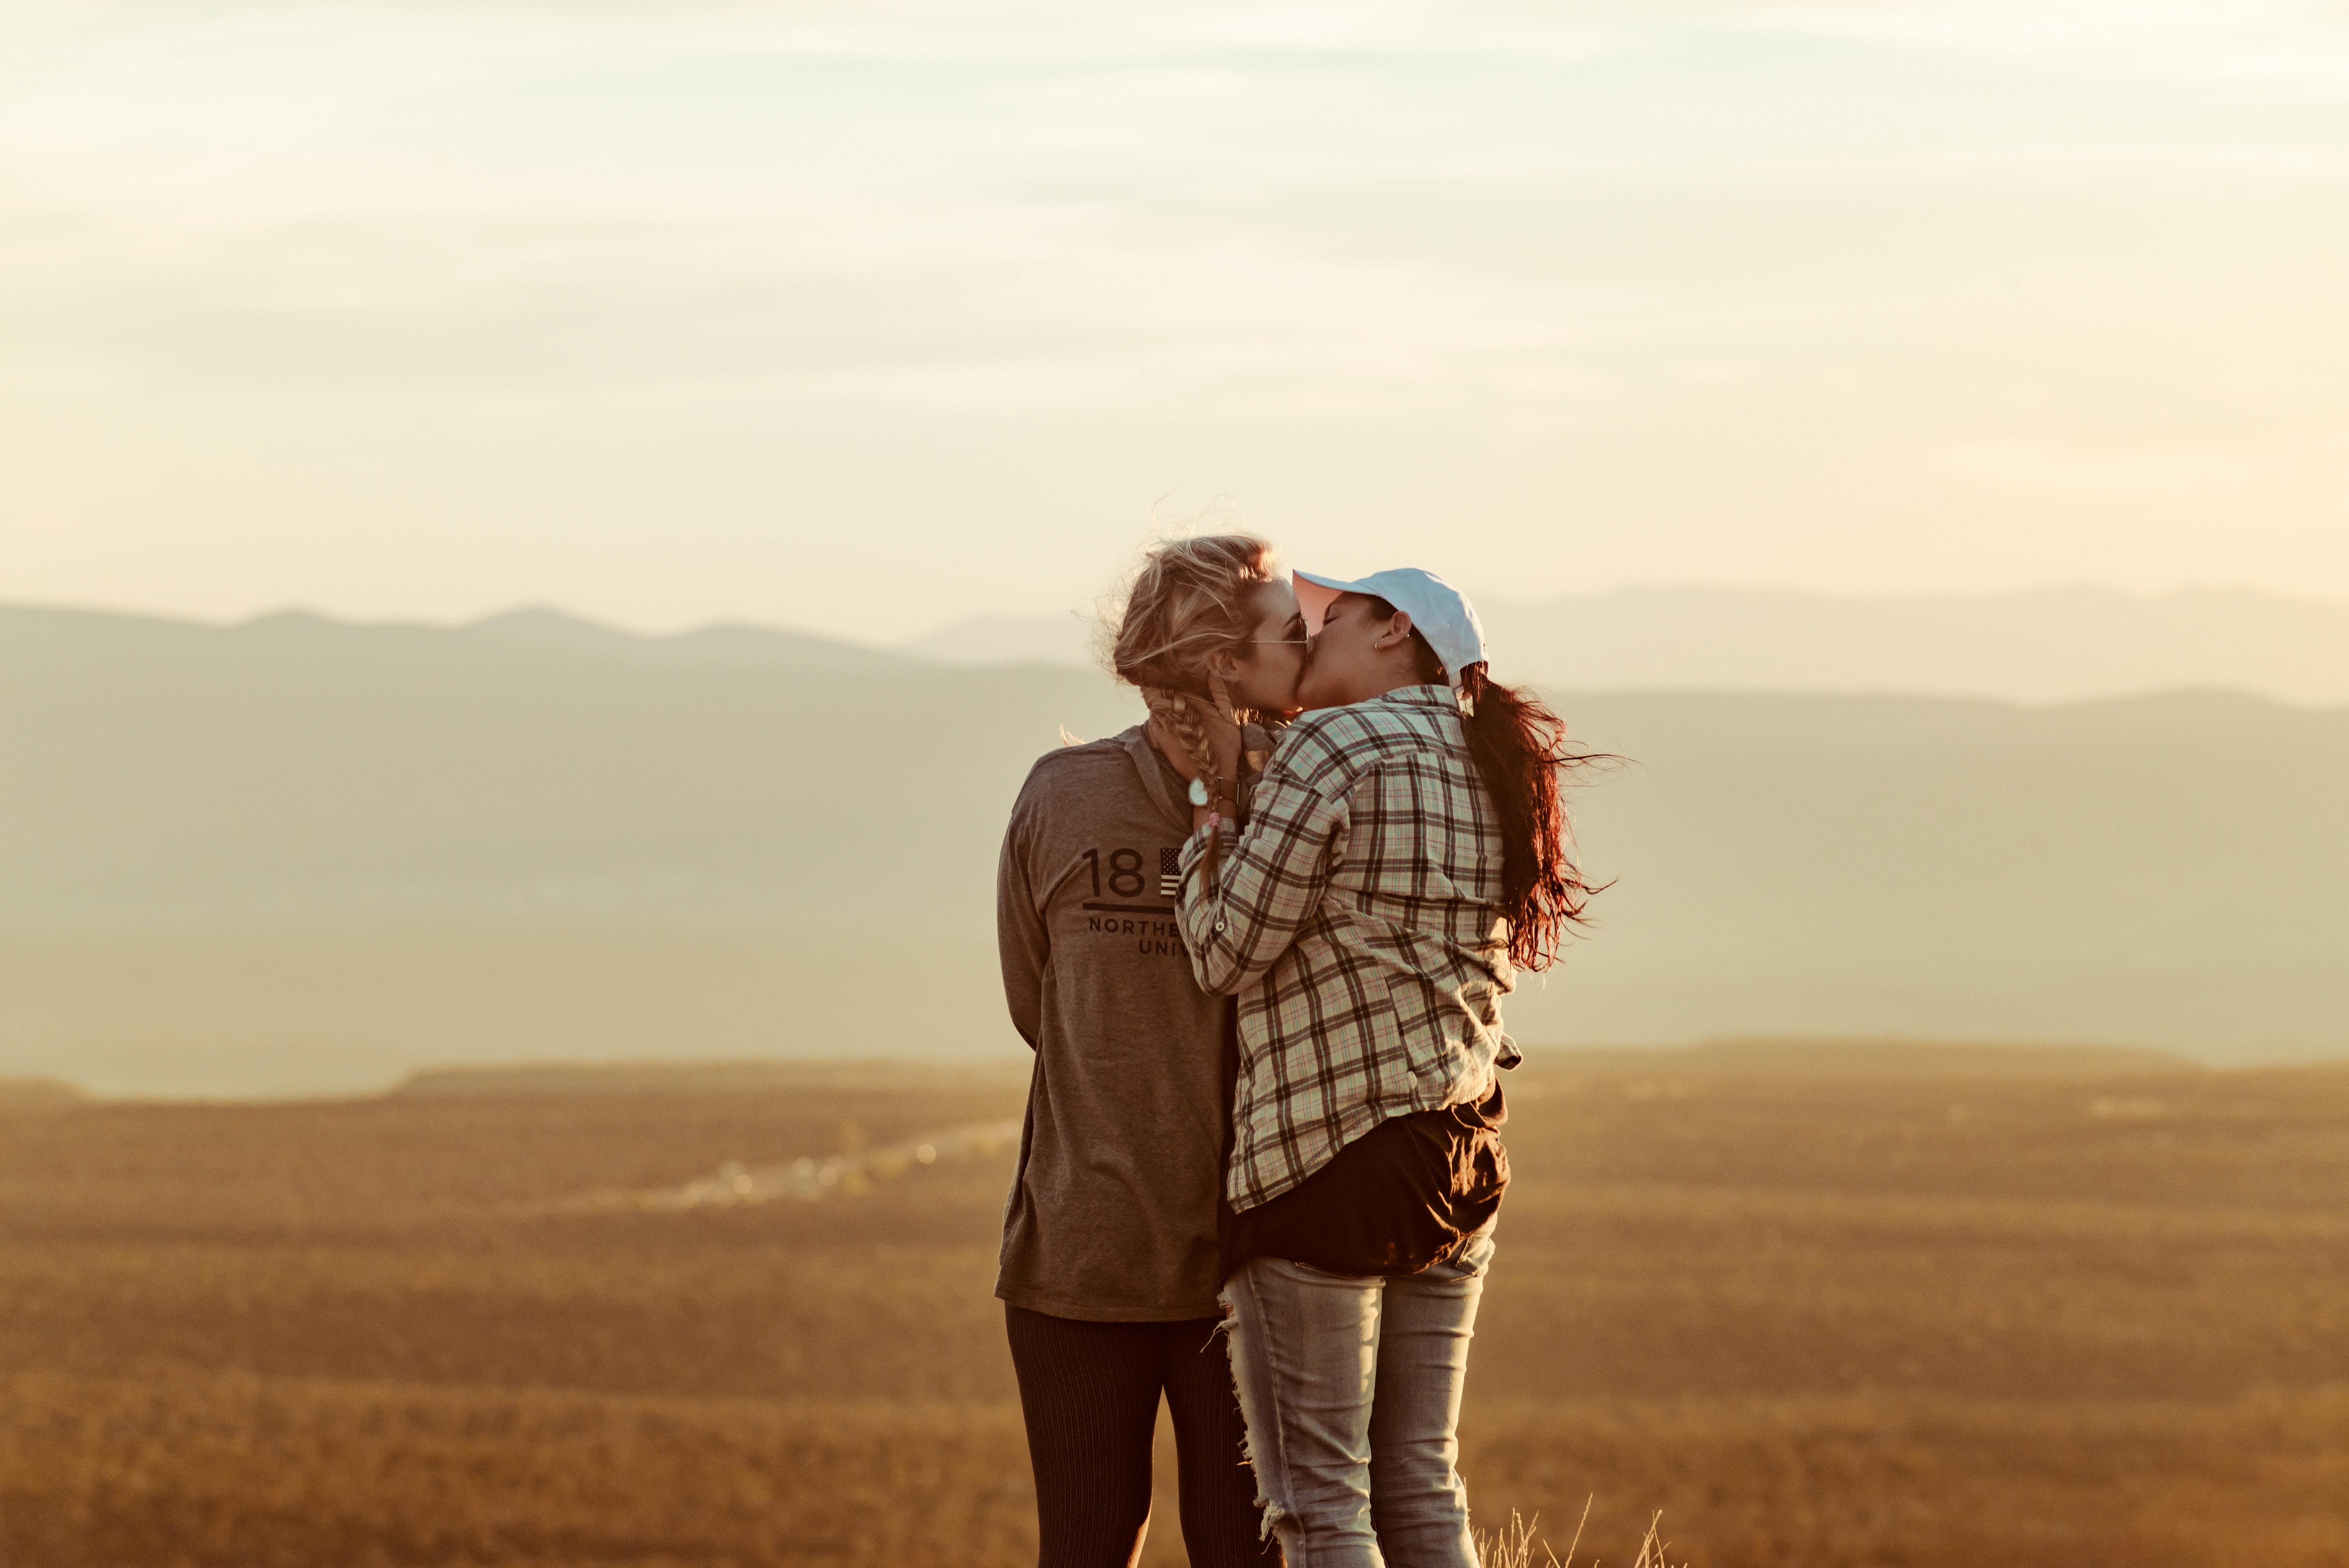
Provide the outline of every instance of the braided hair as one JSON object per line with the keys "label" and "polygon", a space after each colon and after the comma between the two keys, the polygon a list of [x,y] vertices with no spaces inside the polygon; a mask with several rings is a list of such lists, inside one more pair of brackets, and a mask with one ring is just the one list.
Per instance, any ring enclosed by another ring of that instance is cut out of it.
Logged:
{"label": "braided hair", "polygon": [[1167,540],[1151,547],[1112,616],[1107,659],[1115,676],[1137,687],[1149,712],[1177,739],[1196,766],[1212,801],[1232,799],[1237,781],[1223,778],[1214,757],[1205,719],[1215,711],[1238,722],[1264,717],[1233,712],[1206,667],[1209,655],[1247,639],[1252,626],[1251,592],[1276,576],[1277,555],[1269,542],[1252,534],[1230,533]]}
{"label": "braided hair", "polygon": [[1196,765],[1212,800],[1230,798],[1230,782],[1221,777],[1203,719],[1198,699],[1166,686],[1147,686],[1140,688],[1146,708],[1180,743]]}

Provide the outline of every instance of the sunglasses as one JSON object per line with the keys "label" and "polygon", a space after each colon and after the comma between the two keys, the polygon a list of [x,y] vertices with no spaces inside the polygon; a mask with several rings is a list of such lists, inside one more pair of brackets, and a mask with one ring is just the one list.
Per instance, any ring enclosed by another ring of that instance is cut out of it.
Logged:
{"label": "sunglasses", "polygon": [[1292,619],[1291,627],[1299,633],[1295,635],[1278,638],[1246,638],[1241,640],[1244,645],[1310,646],[1313,638],[1302,631],[1303,624],[1302,617]]}

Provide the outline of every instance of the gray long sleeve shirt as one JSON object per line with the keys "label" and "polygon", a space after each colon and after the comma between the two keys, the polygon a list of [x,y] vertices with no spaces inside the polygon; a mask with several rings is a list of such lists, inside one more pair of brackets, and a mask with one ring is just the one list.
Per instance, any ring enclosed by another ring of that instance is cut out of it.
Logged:
{"label": "gray long sleeve shirt", "polygon": [[1037,1053],[1018,1169],[1007,1207],[997,1295],[1012,1305],[1062,1317],[1101,1321],[1171,1321],[1216,1316],[1219,1282],[1216,1215],[1230,1090],[1226,1057],[1231,1003],[1198,989],[1176,923],[1177,866],[1192,818],[1181,781],[1138,726],[1111,738],[1057,750],[1038,760],[1016,801],[999,863],[998,918],[1002,972],[1012,1021]]}

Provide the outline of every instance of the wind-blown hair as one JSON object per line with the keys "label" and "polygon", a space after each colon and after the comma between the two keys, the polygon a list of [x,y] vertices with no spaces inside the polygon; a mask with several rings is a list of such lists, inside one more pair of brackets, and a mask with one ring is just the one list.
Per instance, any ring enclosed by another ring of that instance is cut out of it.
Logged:
{"label": "wind-blown hair", "polygon": [[1211,684],[1206,660],[1213,652],[1237,645],[1248,636],[1252,626],[1251,592],[1276,577],[1278,555],[1268,542],[1248,533],[1228,533],[1164,541],[1149,548],[1122,601],[1103,619],[1113,627],[1107,654],[1113,675],[1138,688],[1149,710],[1177,738],[1198,769],[1213,799],[1231,799],[1236,782],[1220,777],[1203,717],[1222,705]]}
{"label": "wind-blown hair", "polygon": [[[1599,889],[1584,881],[1574,854],[1571,823],[1564,800],[1562,774],[1618,760],[1605,754],[1582,751],[1568,744],[1566,722],[1530,689],[1511,687],[1491,680],[1485,662],[1466,666],[1459,686],[1465,735],[1476,769],[1498,815],[1504,847],[1503,909],[1509,923],[1509,956],[1515,966],[1536,970],[1548,967],[1571,928],[1585,923],[1588,902]],[[1427,640],[1414,627],[1411,637],[1424,683],[1447,685],[1447,672]],[[1383,619],[1396,613],[1387,601],[1372,598],[1374,612]]]}

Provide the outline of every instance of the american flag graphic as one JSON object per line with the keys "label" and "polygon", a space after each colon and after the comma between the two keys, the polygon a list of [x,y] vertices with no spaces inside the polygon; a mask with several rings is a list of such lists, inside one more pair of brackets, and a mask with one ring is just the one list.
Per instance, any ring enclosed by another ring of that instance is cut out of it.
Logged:
{"label": "american flag graphic", "polygon": [[1178,895],[1180,884],[1180,849],[1162,847],[1159,851],[1159,892],[1162,897],[1173,899]]}

